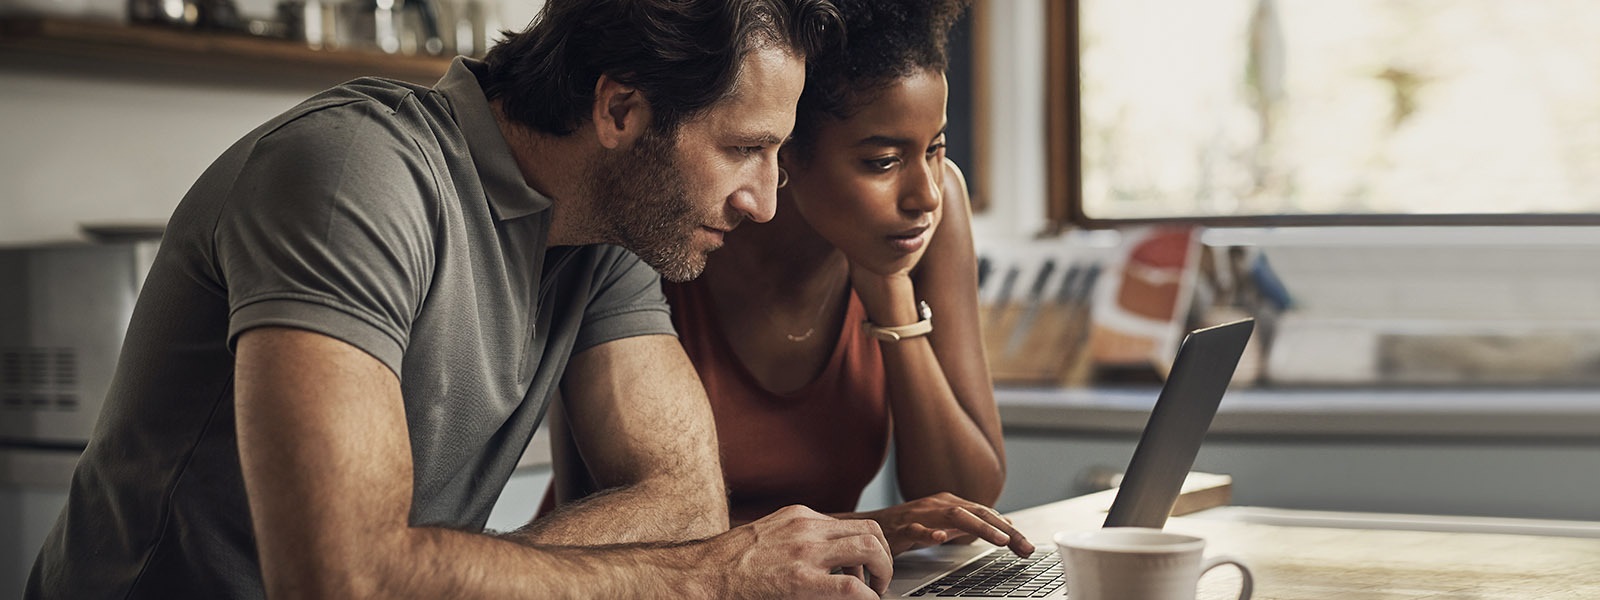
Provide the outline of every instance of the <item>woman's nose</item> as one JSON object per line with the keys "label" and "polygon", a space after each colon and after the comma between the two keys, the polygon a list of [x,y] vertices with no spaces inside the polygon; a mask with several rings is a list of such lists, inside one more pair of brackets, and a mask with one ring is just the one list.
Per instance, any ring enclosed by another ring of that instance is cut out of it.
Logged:
{"label": "woman's nose", "polygon": [[942,161],[916,161],[921,167],[907,170],[907,176],[900,203],[901,209],[910,212],[931,212],[939,208],[942,198]]}

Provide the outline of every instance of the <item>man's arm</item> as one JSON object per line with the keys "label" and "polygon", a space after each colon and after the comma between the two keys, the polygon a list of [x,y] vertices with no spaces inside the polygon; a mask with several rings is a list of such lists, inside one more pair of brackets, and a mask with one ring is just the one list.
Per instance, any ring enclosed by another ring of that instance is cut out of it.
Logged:
{"label": "man's arm", "polygon": [[880,530],[870,521],[836,521],[797,507],[703,542],[599,548],[541,548],[484,535],[408,524],[412,493],[412,462],[399,381],[382,363],[362,351],[330,337],[294,329],[263,327],[242,333],[237,344],[235,396],[239,452],[266,592],[275,598],[609,598],[646,596],[668,590],[689,598],[820,597],[831,594],[871,599],[874,591],[853,578],[829,574],[835,568],[863,565],[885,584],[893,566]]}
{"label": "man's arm", "polygon": [[728,512],[713,418],[702,383],[675,337],[662,335],[629,337],[601,345],[574,356],[562,383],[563,413],[589,473],[600,492],[535,521],[511,536],[533,543],[584,545],[646,541],[674,541],[707,537],[728,529]]}

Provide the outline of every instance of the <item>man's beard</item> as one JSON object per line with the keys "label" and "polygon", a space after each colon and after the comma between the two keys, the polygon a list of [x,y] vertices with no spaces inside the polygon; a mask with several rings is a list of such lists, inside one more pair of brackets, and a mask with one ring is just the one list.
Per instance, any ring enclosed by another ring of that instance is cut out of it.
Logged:
{"label": "man's beard", "polygon": [[597,226],[607,240],[632,251],[669,281],[682,282],[697,278],[706,265],[707,255],[691,247],[689,242],[702,223],[695,211],[675,153],[673,136],[650,131],[641,137],[626,155],[611,157],[594,165],[589,175],[591,197],[595,200]]}

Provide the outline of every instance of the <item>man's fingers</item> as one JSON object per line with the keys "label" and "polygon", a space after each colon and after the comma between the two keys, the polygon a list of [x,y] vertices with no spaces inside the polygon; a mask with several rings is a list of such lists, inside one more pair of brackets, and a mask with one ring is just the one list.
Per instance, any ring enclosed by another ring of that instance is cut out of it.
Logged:
{"label": "man's fingers", "polygon": [[887,582],[884,583],[883,589],[876,589],[876,586],[870,586],[859,577],[842,574],[829,576],[833,583],[832,587],[834,591],[828,593],[828,597],[870,599],[875,600],[881,597],[887,588]]}
{"label": "man's fingers", "polygon": [[866,582],[866,573],[863,567],[859,566],[850,566],[848,567],[844,567],[839,570],[841,574],[847,575]]}
{"label": "man's fingers", "polygon": [[872,589],[881,594],[886,589],[893,572],[892,558],[881,537],[867,534],[838,538],[831,541],[824,550],[826,554],[822,558],[825,567],[864,567],[870,577],[869,583]]}
{"label": "man's fingers", "polygon": [[884,553],[888,556],[892,557],[894,553],[885,533],[883,532],[882,528],[876,521],[868,520],[863,521],[879,542]]}

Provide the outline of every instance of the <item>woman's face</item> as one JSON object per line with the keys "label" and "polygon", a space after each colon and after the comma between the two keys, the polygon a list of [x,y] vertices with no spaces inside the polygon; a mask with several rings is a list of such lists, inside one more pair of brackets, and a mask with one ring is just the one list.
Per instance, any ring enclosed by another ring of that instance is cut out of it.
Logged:
{"label": "woman's face", "polygon": [[823,119],[808,157],[787,157],[784,164],[791,177],[788,187],[796,208],[808,224],[856,264],[883,275],[909,270],[920,258],[941,218],[947,84],[943,72],[921,71],[896,81],[850,118],[842,120]]}

